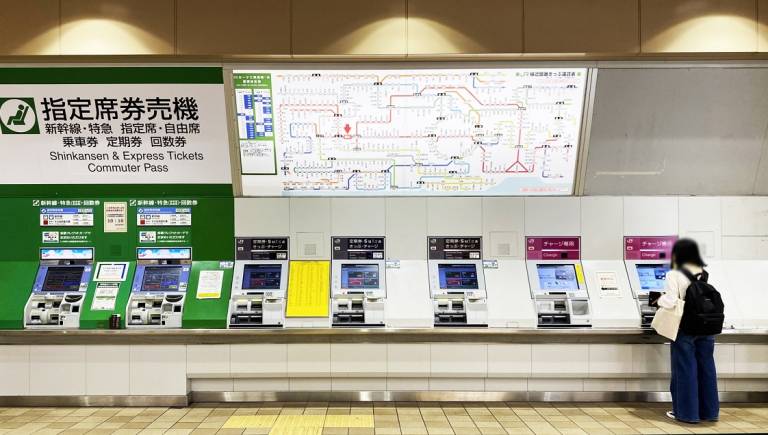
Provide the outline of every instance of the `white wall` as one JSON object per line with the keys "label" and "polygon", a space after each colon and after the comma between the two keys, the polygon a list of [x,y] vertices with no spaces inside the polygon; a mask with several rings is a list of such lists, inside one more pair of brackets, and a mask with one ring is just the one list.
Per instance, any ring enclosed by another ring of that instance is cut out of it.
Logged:
{"label": "white wall", "polygon": [[[626,235],[678,235],[697,239],[708,259],[739,260],[768,260],[768,197],[652,197],[588,196],[584,197],[524,198],[504,197],[466,198],[238,198],[235,203],[236,231],[237,236],[288,236],[292,238],[291,257],[295,259],[328,258],[330,254],[329,241],[332,235],[386,235],[388,256],[393,259],[421,260],[426,258],[426,239],[428,235],[442,235],[483,236],[485,258],[523,258],[523,242],[526,235],[580,235],[582,239],[582,258],[596,260],[622,259],[622,238]],[[315,242],[318,249],[306,251],[304,246]]]}

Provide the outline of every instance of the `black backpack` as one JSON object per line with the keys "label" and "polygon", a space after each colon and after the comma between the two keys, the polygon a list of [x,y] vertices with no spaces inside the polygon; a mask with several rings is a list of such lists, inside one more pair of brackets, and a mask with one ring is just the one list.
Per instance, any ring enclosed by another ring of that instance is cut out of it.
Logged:
{"label": "black backpack", "polygon": [[684,310],[680,325],[680,330],[689,335],[713,335],[721,333],[724,322],[724,305],[720,294],[708,281],[708,274],[705,270],[700,274],[694,275],[682,267],[681,270],[691,282],[686,291]]}

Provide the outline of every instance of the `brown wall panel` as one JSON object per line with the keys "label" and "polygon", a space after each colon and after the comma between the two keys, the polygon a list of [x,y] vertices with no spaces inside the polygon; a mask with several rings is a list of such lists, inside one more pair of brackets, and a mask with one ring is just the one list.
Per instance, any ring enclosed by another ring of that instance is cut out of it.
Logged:
{"label": "brown wall panel", "polygon": [[758,51],[764,52],[768,50],[768,0],[757,0],[758,15],[757,19],[758,33]]}
{"label": "brown wall panel", "polygon": [[177,2],[178,50],[179,54],[290,54],[290,2],[285,0],[183,0]]}
{"label": "brown wall panel", "polygon": [[638,0],[525,0],[525,51],[542,53],[609,53],[613,52],[630,53],[639,53],[638,10]]}
{"label": "brown wall panel", "polygon": [[59,0],[27,0],[23,1],[7,0],[0,0],[0,55],[54,55],[60,52],[58,27],[59,19]]}
{"label": "brown wall panel", "polygon": [[753,52],[757,50],[756,0],[641,0],[641,48],[643,52],[652,53],[677,52]]}
{"label": "brown wall panel", "polygon": [[293,20],[293,48],[294,54],[344,55],[348,54],[363,55],[397,55],[406,53],[406,0],[293,0],[292,12]]}
{"label": "brown wall panel", "polygon": [[522,51],[522,19],[523,15],[522,0],[408,0],[408,54],[433,54],[448,53],[452,54],[499,53],[516,53]]}
{"label": "brown wall panel", "polygon": [[174,36],[174,0],[61,0],[61,54],[174,54],[175,49]]}

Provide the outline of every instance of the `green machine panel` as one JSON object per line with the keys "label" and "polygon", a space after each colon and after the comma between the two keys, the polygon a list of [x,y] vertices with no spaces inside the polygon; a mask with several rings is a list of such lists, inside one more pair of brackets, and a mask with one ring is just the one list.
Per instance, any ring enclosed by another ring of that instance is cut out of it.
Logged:
{"label": "green machine panel", "polygon": [[[227,318],[233,272],[233,263],[230,259],[225,261],[193,261],[192,270],[183,315],[183,329],[222,329],[227,327]],[[198,295],[198,289],[200,282],[200,273],[207,271],[219,271],[223,272],[220,297],[216,298],[197,298],[205,295]]]}

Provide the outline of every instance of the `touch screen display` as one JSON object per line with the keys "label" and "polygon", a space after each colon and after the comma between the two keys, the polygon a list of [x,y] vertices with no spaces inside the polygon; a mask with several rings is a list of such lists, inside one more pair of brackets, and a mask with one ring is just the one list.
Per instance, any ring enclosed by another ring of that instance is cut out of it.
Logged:
{"label": "touch screen display", "polygon": [[537,264],[537,272],[539,280],[539,286],[542,291],[557,291],[578,290],[579,287],[574,264]]}
{"label": "touch screen display", "polygon": [[374,289],[379,288],[379,266],[376,264],[341,264],[341,287],[345,289]]}
{"label": "touch screen display", "polygon": [[180,278],[182,270],[182,266],[152,266],[144,269],[141,291],[162,292],[170,292],[179,291]]}
{"label": "touch screen display", "polygon": [[282,266],[278,264],[249,264],[244,266],[243,276],[242,289],[247,290],[269,290],[280,289]]}
{"label": "touch screen display", "polygon": [[664,264],[638,264],[636,267],[641,289],[647,291],[664,289],[665,285],[666,274],[669,270],[669,266]]}
{"label": "touch screen display", "polygon": [[438,264],[439,284],[441,289],[456,290],[469,290],[478,289],[478,276],[475,264]]}
{"label": "touch screen display", "polygon": [[84,272],[85,267],[73,267],[48,267],[44,280],[41,291],[48,292],[75,292],[79,291],[82,277]]}

